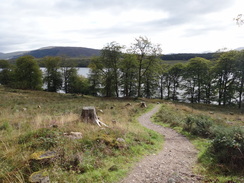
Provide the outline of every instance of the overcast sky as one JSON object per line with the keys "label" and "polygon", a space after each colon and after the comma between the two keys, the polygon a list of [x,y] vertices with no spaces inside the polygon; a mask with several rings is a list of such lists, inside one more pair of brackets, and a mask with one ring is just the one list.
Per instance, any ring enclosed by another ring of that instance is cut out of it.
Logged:
{"label": "overcast sky", "polygon": [[122,45],[129,46],[138,36],[145,36],[149,38],[153,44],[160,44],[164,54],[169,53],[188,53],[212,51],[216,51],[225,47],[229,49],[234,49],[240,47],[244,47],[244,26],[239,27],[233,20],[239,14],[244,12],[244,0],[1,0],[0,9],[0,52],[24,51],[36,49],[48,46],[73,46],[95,48],[100,49],[108,43],[114,41]]}

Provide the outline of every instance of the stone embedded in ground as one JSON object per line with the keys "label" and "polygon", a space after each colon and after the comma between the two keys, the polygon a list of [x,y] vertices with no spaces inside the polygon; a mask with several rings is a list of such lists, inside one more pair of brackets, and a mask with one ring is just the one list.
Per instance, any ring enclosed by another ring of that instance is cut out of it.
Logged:
{"label": "stone embedded in ground", "polygon": [[68,133],[64,133],[65,136],[71,139],[81,139],[82,137],[82,133],[80,132],[72,132]]}
{"label": "stone embedded in ground", "polygon": [[37,160],[48,159],[53,158],[57,156],[57,153],[54,151],[38,151],[40,152],[36,152],[32,154],[31,153],[31,157],[30,155],[31,159]]}
{"label": "stone embedded in ground", "polygon": [[54,124],[53,124],[49,126],[53,128],[58,128],[58,125]]}
{"label": "stone embedded in ground", "polygon": [[128,103],[124,106],[131,106],[133,104],[130,103]]}
{"label": "stone embedded in ground", "polygon": [[115,124],[118,122],[116,120],[112,120],[112,123]]}
{"label": "stone embedded in ground", "polygon": [[124,149],[122,148],[126,148],[127,144],[126,146],[126,141],[122,138],[117,138],[116,140],[118,147],[119,148]]}
{"label": "stone embedded in ground", "polygon": [[234,123],[230,121],[226,121],[226,124],[228,124],[232,125]]}
{"label": "stone embedded in ground", "polygon": [[125,140],[122,138],[117,138],[116,141],[119,142],[125,143]]}
{"label": "stone embedded in ground", "polygon": [[102,110],[97,110],[101,113],[104,113],[104,111]]}
{"label": "stone embedded in ground", "polygon": [[29,182],[36,183],[50,183],[50,181],[48,173],[46,170],[40,170],[42,171],[35,172],[31,174],[29,178]]}

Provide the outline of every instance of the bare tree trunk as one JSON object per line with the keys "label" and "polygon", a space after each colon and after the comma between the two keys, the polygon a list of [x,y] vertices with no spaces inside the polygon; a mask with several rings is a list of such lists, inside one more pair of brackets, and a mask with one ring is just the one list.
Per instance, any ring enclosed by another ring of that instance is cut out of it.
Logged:
{"label": "bare tree trunk", "polygon": [[163,76],[161,76],[160,79],[160,98],[163,99]]}
{"label": "bare tree trunk", "polygon": [[244,76],[242,76],[241,80],[241,84],[239,92],[239,100],[238,105],[240,110],[242,107],[242,96],[243,92],[244,80]]}

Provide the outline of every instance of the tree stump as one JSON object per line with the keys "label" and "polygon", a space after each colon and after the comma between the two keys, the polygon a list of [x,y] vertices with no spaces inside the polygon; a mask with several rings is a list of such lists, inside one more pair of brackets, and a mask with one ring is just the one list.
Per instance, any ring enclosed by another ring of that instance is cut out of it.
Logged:
{"label": "tree stump", "polygon": [[147,106],[145,102],[141,102],[140,105],[141,108],[146,108]]}
{"label": "tree stump", "polygon": [[87,106],[89,107],[83,107],[81,115],[81,118],[83,122],[88,123],[97,124],[99,126],[106,126],[107,128],[107,125],[102,122],[98,119],[98,117],[96,113],[95,107],[91,106]]}

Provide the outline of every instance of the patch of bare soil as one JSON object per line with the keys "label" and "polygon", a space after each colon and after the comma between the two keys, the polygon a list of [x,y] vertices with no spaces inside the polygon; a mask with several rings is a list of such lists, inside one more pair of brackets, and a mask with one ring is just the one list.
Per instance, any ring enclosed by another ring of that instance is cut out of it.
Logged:
{"label": "patch of bare soil", "polygon": [[172,129],[163,127],[152,123],[150,119],[159,109],[161,105],[157,105],[154,109],[138,118],[139,122],[144,126],[157,132],[163,135],[165,139],[162,150],[158,154],[154,154],[146,157],[136,165],[127,177],[120,182],[123,183],[197,183],[201,182],[201,177],[193,173],[192,170],[196,162],[197,158],[197,151],[187,138],[178,133]]}

